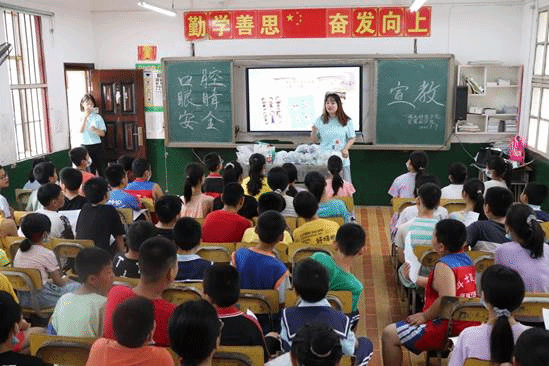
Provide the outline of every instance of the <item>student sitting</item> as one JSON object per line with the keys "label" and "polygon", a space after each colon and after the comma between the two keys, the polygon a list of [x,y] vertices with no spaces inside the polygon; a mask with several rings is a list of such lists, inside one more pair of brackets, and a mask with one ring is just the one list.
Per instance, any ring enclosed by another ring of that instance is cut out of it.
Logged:
{"label": "student sitting", "polygon": [[330,277],[325,267],[317,261],[310,259],[305,259],[298,264],[293,275],[293,282],[296,293],[303,300],[295,307],[285,308],[282,312],[281,330],[282,347],[284,351],[289,351],[296,333],[308,323],[323,323],[331,327],[340,337],[343,354],[356,357],[356,365],[367,365],[373,353],[373,344],[368,338],[357,338],[351,328],[351,321],[345,314],[333,309],[326,298],[330,284]]}
{"label": "student sitting", "polygon": [[169,332],[171,344],[171,348],[180,358],[180,362],[181,366],[188,365],[207,366],[211,366],[214,353],[218,345],[221,332],[223,328],[223,324],[219,319],[213,306],[205,300],[197,300],[184,303],[178,306],[174,311],[170,319],[169,326]]}
{"label": "student sitting", "polygon": [[225,185],[222,197],[224,208],[210,213],[206,216],[203,224],[202,233],[202,240],[207,243],[214,242],[218,243],[229,242],[240,242],[246,229],[251,226],[251,222],[236,213],[242,208],[244,200],[244,192],[241,186],[237,183],[230,183]]}
{"label": "student sitting", "polygon": [[139,278],[139,268],[138,264],[139,250],[142,243],[149,238],[156,236],[156,230],[152,223],[143,220],[134,222],[128,227],[127,240],[128,251],[125,253],[120,253],[116,254],[113,260],[113,271],[115,276],[131,278]]}
{"label": "student sitting", "polygon": [[294,241],[307,246],[326,245],[330,245],[334,242],[339,225],[338,223],[327,219],[317,218],[316,213],[318,210],[318,202],[314,195],[306,190],[298,193],[294,199],[294,207],[298,217],[303,218],[305,223],[296,228],[293,233]]}
{"label": "student sitting", "polygon": [[133,195],[139,199],[142,198],[151,198],[155,201],[159,199],[164,194],[160,186],[156,183],[150,181],[152,174],[151,166],[150,162],[143,158],[137,158],[132,163],[132,172],[136,179],[127,185],[125,191],[128,193]]}
{"label": "student sitting", "polygon": [[121,165],[113,164],[106,168],[105,175],[111,189],[109,196],[109,200],[105,204],[113,206],[116,208],[130,208],[135,211],[141,210],[141,204],[136,197],[124,191],[124,190],[128,183],[127,175]]}
{"label": "student sitting", "polygon": [[307,190],[296,186],[295,183],[297,180],[298,174],[297,169],[295,165],[291,163],[285,163],[281,166],[286,172],[287,173],[289,182],[288,183],[288,187],[286,191],[287,196],[295,197],[299,192]]}
{"label": "student sitting", "polygon": [[181,197],[183,204],[181,211],[181,217],[203,218],[207,216],[207,214],[213,210],[213,203],[214,199],[212,196],[202,193],[202,186],[204,182],[204,171],[201,165],[196,163],[189,163],[185,170],[186,175],[183,194]]}
{"label": "student sitting", "polygon": [[45,157],[39,157],[32,160],[32,167],[29,173],[27,182],[26,182],[22,188],[22,189],[29,190],[37,190],[40,186],[41,185],[34,177],[33,171],[36,165],[43,162],[50,161]]}
{"label": "student sitting", "polygon": [[240,284],[239,275],[236,269],[229,264],[217,263],[207,269],[204,278],[204,294],[207,300],[213,304],[220,319],[224,324],[221,334],[221,340],[220,344],[226,346],[262,346],[264,350],[264,361],[269,360],[269,353],[267,349],[260,324],[254,316],[243,313],[236,305],[239,299],[240,293]]}
{"label": "student sitting", "polygon": [[260,241],[256,247],[246,248],[242,248],[233,253],[231,264],[235,266],[240,275],[240,285],[242,289],[276,289],[279,293],[279,302],[284,303],[285,290],[289,287],[289,272],[284,264],[277,258],[273,251],[276,244],[282,240],[286,224],[284,219],[279,212],[271,210],[261,214],[258,219],[256,229]]}
{"label": "student sitting", "polygon": [[544,243],[545,235],[543,230],[537,220],[533,211],[529,206],[522,204],[515,204],[508,210],[505,223],[513,241],[498,246],[495,251],[495,262],[511,268],[517,271],[520,275],[525,284],[527,292],[549,292],[549,245]]}
{"label": "student sitting", "polygon": [[512,169],[511,165],[505,161],[502,157],[496,156],[488,160],[487,165],[485,172],[486,177],[490,180],[484,182],[485,188],[485,194],[490,188],[495,187],[508,188],[510,184],[511,175]]}
{"label": "student sitting", "polygon": [[284,216],[296,217],[297,215],[295,212],[293,205],[293,197],[289,196],[285,193],[288,186],[288,177],[286,171],[281,167],[274,167],[268,172],[267,179],[268,184],[272,191],[278,193],[285,201],[285,207],[281,213]]}
{"label": "student sitting", "polygon": [[325,253],[321,252],[314,253],[310,258],[319,262],[327,269],[330,279],[330,291],[351,291],[352,295],[352,311],[350,315],[351,325],[351,329],[354,329],[360,317],[358,309],[358,305],[363,288],[362,284],[351,272],[353,263],[356,257],[363,255],[366,237],[363,228],[356,224],[345,224],[338,229],[336,236],[335,242],[336,251],[333,257]]}
{"label": "student sitting", "polygon": [[[40,308],[54,307],[58,299],[66,293],[71,292],[80,287],[78,283],[71,281],[61,273],[57,259],[53,251],[43,246],[44,241],[48,238],[51,226],[50,220],[46,215],[38,213],[29,213],[23,219],[21,225],[21,230],[25,238],[21,243],[13,261],[14,267],[39,269],[43,286],[41,290],[36,294]],[[31,301],[30,294],[26,292],[19,292],[19,297],[23,306],[32,306]],[[52,281],[47,281],[49,277]]]}
{"label": "student sitting", "polygon": [[[231,161],[225,165],[223,176],[224,186],[230,183],[234,182],[240,184],[242,183],[242,178],[243,170],[241,164],[236,161]],[[257,200],[253,197],[249,195],[244,195],[244,202],[242,208],[238,212],[238,214],[250,220],[258,216],[258,204]],[[214,199],[213,210],[218,210],[223,208],[223,203],[220,196]]]}
{"label": "student sitting", "polygon": [[340,175],[343,169],[343,163],[341,158],[337,155],[333,155],[328,159],[327,166],[328,170],[331,174],[331,177],[326,179],[326,193],[328,197],[352,197],[356,191],[352,183],[343,180]]}
{"label": "student sitting", "polygon": [[147,366],[151,365],[166,366],[174,366],[173,358],[167,349],[150,345],[155,327],[155,308],[152,301],[144,297],[136,296],[125,301],[116,307],[112,319],[115,339],[101,338],[93,343],[86,366],[118,365],[123,366]]}
{"label": "student sitting", "polygon": [[[48,161],[37,164],[32,171],[37,182],[41,185],[48,183],[55,183],[58,179],[57,173],[54,165],[51,162]],[[34,190],[30,195],[26,206],[25,211],[35,211],[43,207],[39,202],[37,196],[37,190]]]}
{"label": "student sitting", "polygon": [[38,190],[37,198],[44,208],[36,210],[36,212],[46,215],[50,219],[51,225],[50,238],[57,238],[74,239],[74,233],[68,218],[57,211],[64,205],[65,198],[61,189],[57,184],[52,183],[48,183],[41,186]]}
{"label": "student sitting", "polygon": [[398,227],[397,233],[395,237],[395,244],[397,248],[398,258],[400,262],[404,262],[405,237],[411,232],[411,242],[412,246],[423,245],[431,245],[433,231],[436,225],[440,220],[434,216],[435,209],[439,206],[441,192],[440,188],[436,185],[432,183],[426,183],[419,187],[418,192],[418,196],[416,199],[416,205],[418,208],[418,216]]}
{"label": "student sitting", "polygon": [[0,314],[3,314],[0,317],[0,365],[27,366],[40,366],[44,365],[41,359],[34,357],[17,353],[13,351],[13,341],[17,338],[21,328],[25,322],[22,318],[21,307],[10,294],[0,290]]}
{"label": "student sitting", "polygon": [[[306,325],[298,331],[294,338],[290,354],[292,365],[311,365],[334,366],[338,366],[343,354],[340,343],[339,337],[333,330],[333,329],[322,323],[312,323]],[[284,363],[285,366],[290,363]]]}
{"label": "student sitting", "polygon": [[188,217],[184,217],[177,220],[173,230],[175,243],[178,247],[177,261],[178,263],[178,270],[176,278],[177,281],[192,280],[200,280],[204,278],[205,271],[212,266],[212,262],[206,260],[197,255],[196,252],[201,241],[201,227],[199,223],[193,219]]}
{"label": "student sitting", "polygon": [[548,189],[546,185],[542,183],[528,183],[520,196],[520,202],[528,205],[533,209],[536,216],[539,221],[545,222],[549,222],[549,213],[545,212],[541,210],[541,206],[546,197],[548,193]]}
{"label": "student sitting", "polygon": [[222,168],[223,164],[220,156],[216,153],[212,153],[207,154],[204,158],[204,162],[209,173],[204,182],[204,193],[209,196],[214,197],[212,198],[220,197],[223,191],[223,178],[220,172]]}
{"label": "student sitting", "polygon": [[174,281],[177,271],[177,252],[175,244],[160,236],[158,236],[145,240],[139,250],[139,259],[140,279],[137,286],[133,289],[126,286],[114,286],[109,292],[106,305],[104,329],[104,338],[117,339],[113,325],[113,315],[118,305],[128,299],[137,296],[142,296],[152,301],[154,306],[154,319],[156,323],[153,339],[157,346],[165,347],[169,345],[169,341],[167,331],[168,320],[175,306],[162,298],[162,293]]}
{"label": "student sitting", "polygon": [[[286,203],[284,199],[280,194],[273,192],[269,192],[261,195],[258,201],[259,205],[259,215],[269,210],[273,210],[278,212],[283,213]],[[241,241],[246,243],[250,243],[259,242],[259,237],[256,231],[256,227],[250,227],[245,231]],[[280,241],[285,244],[291,244],[293,241],[292,237],[286,229],[284,232],[284,238]]]}
{"label": "student sitting", "polygon": [[155,212],[159,222],[155,225],[158,236],[159,234],[170,240],[174,240],[174,227],[177,220],[180,216],[182,202],[179,197],[171,195],[164,195],[155,202]]}
{"label": "student sitting", "polygon": [[267,181],[267,179],[264,175],[266,161],[264,155],[257,153],[250,155],[249,162],[249,176],[243,179],[242,186],[244,190],[244,194],[252,196],[256,199],[262,194],[270,191]]}
{"label": "student sitting", "polygon": [[[462,222],[450,219],[446,219],[437,223],[432,243],[433,247],[441,256],[430,275],[426,286],[424,311],[409,316],[406,321],[401,321],[389,325],[384,329],[382,337],[382,352],[384,365],[402,365],[402,353],[401,346],[405,346],[409,350],[417,354],[425,350],[442,350],[445,346],[445,336],[448,326],[448,321],[439,319],[441,308],[442,296],[477,297],[475,278],[476,272],[474,264],[468,255],[462,252],[466,237],[466,229]],[[469,322],[455,321],[450,336],[457,336],[465,327],[473,325]]]}
{"label": "student sitting", "polygon": [[348,211],[344,202],[337,199],[332,199],[327,195],[326,188],[326,181],[320,173],[316,172],[309,172],[305,178],[305,184],[308,190],[314,195],[318,202],[319,207],[316,214],[317,216],[322,218],[331,217],[343,217],[345,223],[351,222],[352,218],[351,213]]}
{"label": "student sitting", "polygon": [[461,221],[467,226],[479,220],[487,220],[486,216],[484,212],[484,184],[478,179],[474,178],[467,181],[463,186],[462,197],[466,205],[465,209],[460,211],[450,213],[449,218],[455,219]]}
{"label": "student sitting", "polygon": [[549,364],[549,353],[547,349],[547,344],[549,344],[549,331],[541,328],[532,328],[523,332],[519,337],[515,345],[513,363],[514,366],[544,366]]}
{"label": "student sitting", "polygon": [[76,337],[91,337],[96,338],[101,337],[103,333],[104,313],[107,296],[113,282],[112,260],[110,254],[101,248],[83,248],[77,255],[75,261],[76,272],[82,285],[78,290],[64,295],[58,300],[50,321],[50,330],[54,335]]}
{"label": "student sitting", "polygon": [[467,177],[467,168],[464,163],[459,162],[455,162],[450,165],[448,169],[449,174],[448,177],[450,184],[442,189],[441,199],[461,199],[462,197],[463,186],[465,181]]}
{"label": "student sitting", "polygon": [[79,170],[82,174],[83,179],[82,182],[84,184],[90,179],[94,178],[96,176],[90,172],[89,173],[89,168],[92,163],[91,159],[85,147],[77,147],[70,150],[69,155],[71,161],[74,167]]}
{"label": "student sitting", "polygon": [[406,162],[407,173],[401,175],[396,178],[395,179],[390,188],[388,193],[395,198],[413,198],[414,195],[416,176],[419,175],[425,174],[428,163],[428,158],[425,152],[421,151],[415,151],[410,154],[409,158]]}
{"label": "student sitting", "polygon": [[511,362],[514,344],[521,333],[530,328],[517,322],[510,313],[519,308],[525,295],[525,287],[520,275],[515,271],[500,265],[493,265],[485,270],[482,274],[482,298],[484,306],[488,309],[489,317],[487,323],[467,328],[462,331],[454,345],[449,361],[449,366],[462,366],[467,358],[472,358],[490,361],[496,364]]}
{"label": "student sitting", "polygon": [[87,202],[86,198],[80,195],[80,190],[82,183],[82,173],[78,170],[74,168],[66,167],[60,171],[59,177],[60,179],[60,184],[64,197],[64,202],[63,206],[58,211],[76,210],[80,210]]}
{"label": "student sitting", "polygon": [[134,181],[135,177],[133,174],[132,169],[132,164],[134,160],[133,156],[127,155],[123,155],[117,160],[117,164],[123,167],[123,169],[126,174],[127,179],[129,183]]}
{"label": "student sitting", "polygon": [[505,223],[505,218],[507,211],[513,202],[513,194],[507,188],[499,187],[494,187],[486,190],[485,197],[484,211],[488,220],[479,221],[475,222],[467,227],[467,243],[472,249],[477,250],[494,252],[498,244],[510,241],[506,236]]}
{"label": "student sitting", "polygon": [[[90,239],[94,241],[95,246],[102,248],[115,255],[116,251],[125,252],[125,247],[123,237],[125,230],[118,213],[114,207],[106,204],[109,198],[108,185],[104,178],[91,178],[83,187],[84,192],[89,202],[82,209],[79,214],[76,226],[76,239]],[[111,235],[116,239],[112,246],[110,240]]]}
{"label": "student sitting", "polygon": [[[7,200],[4,196],[0,194],[0,215],[4,215],[4,218],[8,218],[12,217],[12,209],[11,209]],[[9,179],[8,175],[6,171],[2,165],[0,165],[0,192],[3,188],[4,189],[9,187]]]}

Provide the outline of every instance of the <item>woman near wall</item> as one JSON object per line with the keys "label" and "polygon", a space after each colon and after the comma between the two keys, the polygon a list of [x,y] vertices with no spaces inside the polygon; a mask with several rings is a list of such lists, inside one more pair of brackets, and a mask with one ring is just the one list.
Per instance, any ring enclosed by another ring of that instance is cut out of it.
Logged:
{"label": "woman near wall", "polygon": [[82,144],[87,150],[92,162],[90,168],[91,172],[104,177],[103,156],[103,149],[101,139],[101,137],[105,136],[106,128],[104,120],[98,113],[95,100],[93,96],[89,94],[85,94],[80,103],[80,108],[84,113],[82,120],[82,125],[80,131],[82,134]]}

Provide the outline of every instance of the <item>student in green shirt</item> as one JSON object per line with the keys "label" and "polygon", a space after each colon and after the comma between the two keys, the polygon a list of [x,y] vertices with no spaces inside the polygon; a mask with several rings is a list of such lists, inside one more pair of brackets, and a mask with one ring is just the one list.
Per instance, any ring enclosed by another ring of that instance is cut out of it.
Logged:
{"label": "student in green shirt", "polygon": [[341,226],[337,232],[335,241],[336,251],[333,257],[321,252],[313,254],[311,258],[321,263],[328,271],[330,279],[330,291],[352,291],[352,311],[349,315],[352,323],[352,329],[354,329],[360,318],[358,308],[358,304],[363,288],[362,284],[351,272],[351,267],[355,257],[363,255],[366,236],[363,228],[359,224],[349,223]]}

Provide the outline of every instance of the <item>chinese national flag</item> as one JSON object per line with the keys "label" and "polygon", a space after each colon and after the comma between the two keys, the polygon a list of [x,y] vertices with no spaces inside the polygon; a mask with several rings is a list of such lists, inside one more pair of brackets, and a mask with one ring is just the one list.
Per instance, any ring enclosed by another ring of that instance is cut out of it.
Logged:
{"label": "chinese national flag", "polygon": [[406,23],[406,35],[410,37],[429,37],[431,34],[431,6],[421,8],[416,12],[412,13],[407,9],[405,13]]}
{"label": "chinese national flag", "polygon": [[352,22],[352,9],[348,8],[343,8],[339,9],[335,8],[330,8],[326,10],[326,31],[327,37],[351,37],[353,27]]}
{"label": "chinese national flag", "polygon": [[406,34],[406,20],[404,14],[405,11],[404,8],[398,7],[383,7],[379,9],[379,36],[384,37],[397,37],[402,36]]}
{"label": "chinese national flag", "polygon": [[289,9],[287,10],[282,10],[282,18],[283,38],[321,38],[326,37],[326,9]]}
{"label": "chinese national flag", "polygon": [[228,11],[213,11],[208,13],[208,32],[210,39],[216,39],[214,40],[225,39],[232,39],[233,20],[232,13]]}

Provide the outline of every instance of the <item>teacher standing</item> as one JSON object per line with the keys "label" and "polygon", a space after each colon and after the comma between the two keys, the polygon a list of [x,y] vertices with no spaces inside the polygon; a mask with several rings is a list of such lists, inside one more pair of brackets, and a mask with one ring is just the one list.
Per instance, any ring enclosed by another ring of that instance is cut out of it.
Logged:
{"label": "teacher standing", "polygon": [[351,174],[350,167],[349,150],[355,141],[356,136],[354,126],[350,117],[344,113],[341,99],[337,93],[328,93],[325,97],[323,114],[316,120],[312,128],[311,137],[313,143],[319,143],[321,150],[327,152],[340,151],[343,159],[343,179],[351,183]]}
{"label": "teacher standing", "polygon": [[102,117],[97,113],[96,102],[93,96],[87,93],[81,100],[80,104],[80,108],[84,113],[82,120],[82,125],[80,131],[82,134],[82,144],[87,150],[92,162],[90,168],[91,172],[100,176],[104,176],[103,157],[103,149],[101,139],[106,134],[106,126]]}

